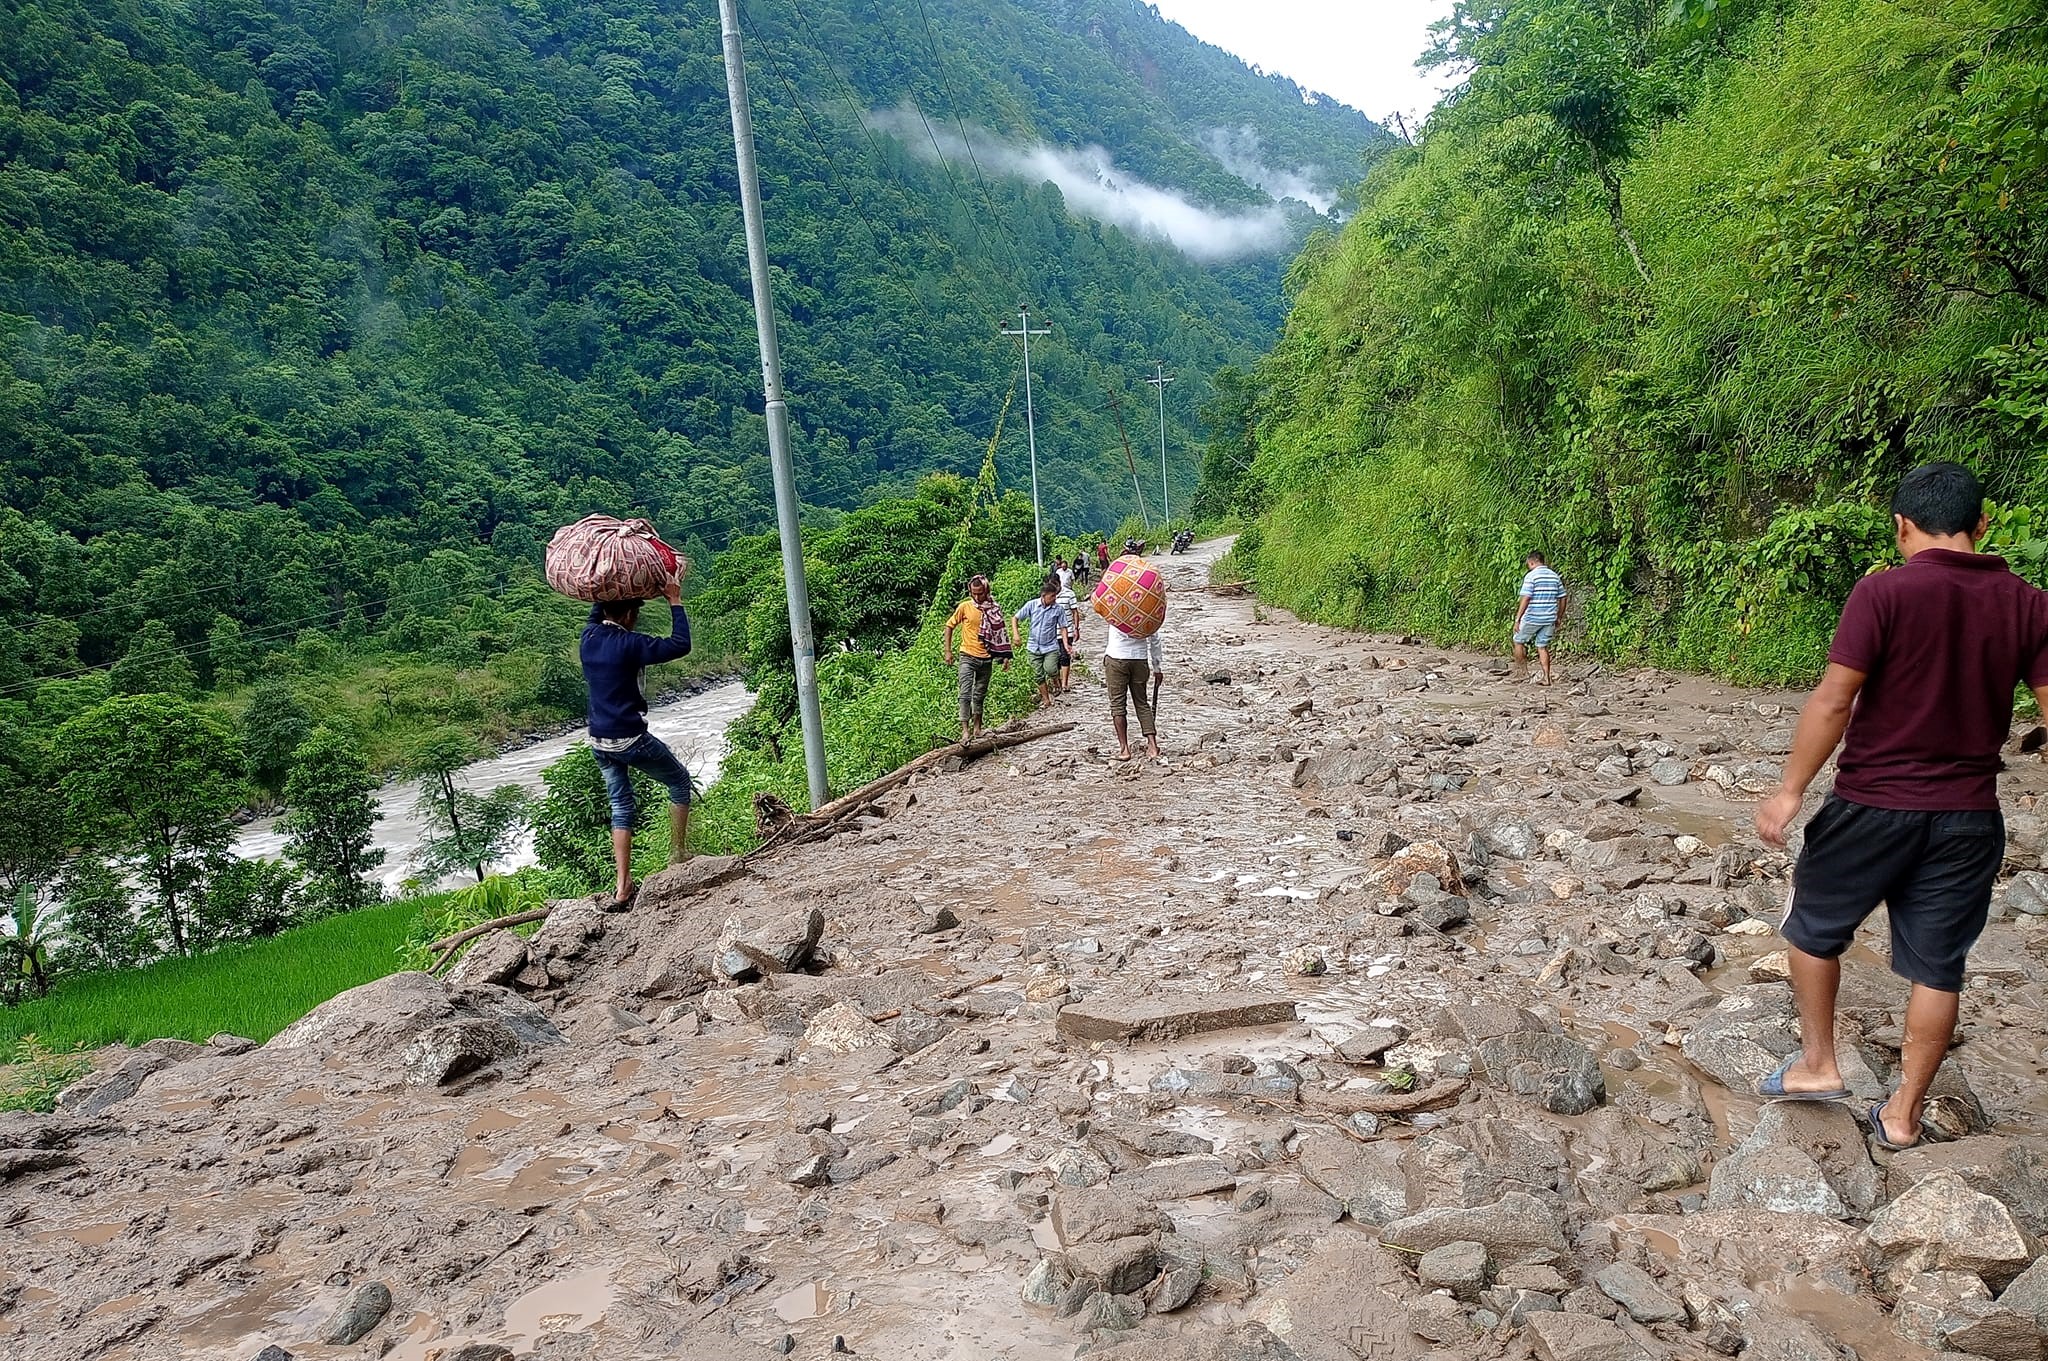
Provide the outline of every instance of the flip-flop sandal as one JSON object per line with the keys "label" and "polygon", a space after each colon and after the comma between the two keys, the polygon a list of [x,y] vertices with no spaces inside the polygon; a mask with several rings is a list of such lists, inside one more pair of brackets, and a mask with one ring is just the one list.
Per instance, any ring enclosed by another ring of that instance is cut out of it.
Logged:
{"label": "flip-flop sandal", "polygon": [[1871,1105],[1866,1113],[1867,1120],[1871,1128],[1873,1141],[1882,1149],[1889,1152],[1903,1152],[1918,1146],[1922,1140],[1916,1136],[1910,1143],[1894,1143],[1887,1135],[1882,1115],[1883,1107],[1888,1102],[1887,1098]]}
{"label": "flip-flop sandal", "polygon": [[608,912],[624,912],[631,907],[641,886],[638,881],[629,881],[628,890],[624,897],[611,900],[605,905],[604,910]]}
{"label": "flip-flop sandal", "polygon": [[1768,1101],[1796,1101],[1823,1102],[1843,1099],[1852,1095],[1846,1087],[1828,1091],[1788,1091],[1784,1085],[1784,1076],[1803,1056],[1803,1051],[1796,1051],[1772,1073],[1758,1082],[1757,1094]]}

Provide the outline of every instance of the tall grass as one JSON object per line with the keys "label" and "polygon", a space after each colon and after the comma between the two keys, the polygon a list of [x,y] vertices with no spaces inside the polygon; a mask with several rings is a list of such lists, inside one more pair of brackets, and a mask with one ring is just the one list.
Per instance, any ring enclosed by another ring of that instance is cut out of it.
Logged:
{"label": "tall grass", "polygon": [[0,1053],[11,1052],[22,1036],[33,1035],[41,1045],[56,1050],[118,1042],[137,1044],[160,1036],[202,1041],[224,1031],[262,1042],[332,996],[402,968],[400,952],[422,908],[416,899],[332,917],[264,940],[188,958],[166,959],[137,970],[65,979],[46,997],[0,1010]]}

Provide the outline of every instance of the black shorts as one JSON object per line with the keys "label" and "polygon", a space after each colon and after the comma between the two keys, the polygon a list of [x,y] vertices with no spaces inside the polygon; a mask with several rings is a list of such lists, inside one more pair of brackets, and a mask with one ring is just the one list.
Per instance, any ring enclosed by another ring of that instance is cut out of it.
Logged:
{"label": "black shorts", "polygon": [[1892,971],[1909,980],[1942,991],[1961,991],[1967,954],[1986,924],[1993,887],[2005,852],[2003,816],[1996,810],[1928,811],[1877,809],[1831,795],[1806,828],[1804,845],[1795,872],[1792,904],[1781,934],[1802,952],[1825,958],[1837,958],[1848,948],[1858,927],[1882,901],[1889,909]]}

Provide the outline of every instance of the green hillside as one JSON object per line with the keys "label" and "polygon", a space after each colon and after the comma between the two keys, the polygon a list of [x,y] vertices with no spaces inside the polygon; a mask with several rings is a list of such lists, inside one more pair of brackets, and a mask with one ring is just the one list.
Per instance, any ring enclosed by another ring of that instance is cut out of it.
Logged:
{"label": "green hillside", "polygon": [[[1391,154],[1368,179],[1357,218],[1311,242],[1288,274],[1292,303],[1282,342],[1250,372],[1219,378],[1204,505],[1258,517],[1237,556],[1269,597],[1324,620],[1504,643],[1524,550],[1548,549],[1583,611],[1565,634],[1567,647],[1755,678],[1792,679],[1817,671],[1835,612],[1853,580],[1892,551],[1883,502],[1903,468],[1938,457],[1970,462],[2009,505],[2048,501],[2048,18],[2020,0],[1628,0],[1464,0],[1436,52],[1467,78],[1431,119],[1421,146]],[[2000,517],[1997,541],[2035,575],[2044,567],[2034,511]]]}
{"label": "green hillside", "polygon": [[[555,525],[597,508],[651,513],[699,559],[768,522],[770,498],[715,8],[708,4],[309,0],[165,7],[114,0],[0,0],[0,695],[61,715],[98,696],[63,679],[142,652],[121,690],[235,685],[281,649],[312,646],[299,670],[332,666],[334,649],[413,657],[481,677],[485,708],[539,688],[537,647],[563,625],[533,585],[538,545]],[[1188,448],[1207,373],[1264,348],[1280,315],[1279,264],[1316,217],[1303,205],[1276,206],[1212,153],[1218,131],[1333,191],[1355,180],[1386,136],[1357,113],[1252,72],[1129,0],[757,0],[745,13],[802,495],[818,522],[938,471],[974,476],[1012,387],[1017,356],[994,332],[1023,298],[1055,332],[1037,348],[1045,502],[1056,526],[1113,523],[1134,508],[1110,394],[1132,397],[1154,357],[1180,370],[1175,445]],[[1042,138],[1073,160],[1089,145],[1185,204],[1197,225],[1254,223],[1260,248],[1217,251],[1091,215],[1033,173]],[[1007,483],[1025,480],[1019,397],[998,458]],[[1150,427],[1129,407],[1141,455]]]}

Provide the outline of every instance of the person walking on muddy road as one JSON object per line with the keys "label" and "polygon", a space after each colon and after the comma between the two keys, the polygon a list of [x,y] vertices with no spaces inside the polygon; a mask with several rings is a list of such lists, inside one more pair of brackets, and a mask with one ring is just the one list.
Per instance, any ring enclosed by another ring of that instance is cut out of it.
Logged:
{"label": "person walking on muddy road", "polygon": [[610,807],[615,883],[610,911],[628,908],[638,888],[631,878],[633,832],[637,811],[630,771],[643,770],[667,789],[671,803],[670,864],[679,864],[688,858],[687,837],[693,782],[688,770],[665,743],[649,731],[642,678],[645,667],[686,657],[691,649],[690,623],[681,602],[680,578],[671,579],[666,594],[671,613],[671,633],[666,639],[634,632],[641,606],[639,599],[594,603],[580,640],[579,654],[588,696],[588,730],[592,749],[605,783]]}
{"label": "person walking on muddy road", "polygon": [[[1129,739],[1127,707],[1135,707],[1140,731],[1145,740],[1148,755],[1155,760],[1163,756],[1156,732],[1156,681],[1163,676],[1163,651],[1160,631],[1156,630],[1143,638],[1134,637],[1113,624],[1105,629],[1107,636],[1103,664],[1113,730],[1119,745],[1118,760],[1129,760],[1133,756]],[[1145,546],[1134,538],[1124,544],[1125,557],[1137,558]]]}
{"label": "person walking on muddy road", "polygon": [[1838,1067],[1833,1029],[1841,959],[1858,927],[1882,901],[1888,906],[1892,970],[1910,983],[1898,1088],[1865,1113],[1879,1146],[1898,1150],[1919,1142],[1924,1099],[1953,1035],[1967,954],[1983,929],[2006,842],[1996,783],[2018,683],[2027,684],[2048,711],[2048,595],[2013,575],[2004,559],[1976,551],[1987,528],[1979,479],[1960,465],[1934,462],[1904,476],[1892,503],[1896,540],[1905,565],[1860,579],[1844,607],[1821,680],[1801,713],[1781,786],[1755,812],[1755,828],[1766,844],[1782,848],[1809,784],[1840,743],[1834,788],[1807,827],[1784,926],[1803,1047],[1760,1084],[1760,1095],[1778,1100],[1834,1100],[1850,1095]]}
{"label": "person walking on muddy road", "polygon": [[1532,551],[1525,558],[1527,571],[1519,589],[1519,601],[1513,637],[1516,680],[1527,674],[1528,647],[1533,645],[1537,651],[1543,686],[1552,684],[1550,647],[1567,603],[1565,587],[1559,574],[1548,566],[1542,552]]}
{"label": "person walking on muddy road", "polygon": [[988,578],[978,575],[969,580],[967,597],[960,601],[945,625],[942,646],[944,659],[947,665],[956,665],[955,632],[961,633],[957,662],[959,711],[963,742],[981,734],[984,723],[986,700],[996,660],[1008,663],[1016,642],[999,605],[993,600]]}
{"label": "person walking on muddy road", "polygon": [[1071,601],[1071,594],[1056,575],[1048,574],[1043,580],[1040,596],[1020,609],[1015,616],[1016,622],[1027,630],[1025,645],[1031,660],[1032,673],[1037,683],[1040,709],[1051,708],[1055,690],[1060,688],[1064,657],[1071,642],[1073,630],[1071,609],[1060,601],[1063,594]]}

